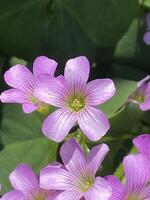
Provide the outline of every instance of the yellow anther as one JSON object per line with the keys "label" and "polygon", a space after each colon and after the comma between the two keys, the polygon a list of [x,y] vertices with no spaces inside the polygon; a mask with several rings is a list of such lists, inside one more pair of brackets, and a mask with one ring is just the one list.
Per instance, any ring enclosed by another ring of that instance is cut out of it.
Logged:
{"label": "yellow anther", "polygon": [[144,96],[140,95],[136,95],[135,98],[135,100],[139,102],[139,103],[143,103],[145,100]]}
{"label": "yellow anther", "polygon": [[81,191],[86,192],[91,188],[94,182],[94,180],[89,177],[88,179],[86,178],[82,180],[81,179],[80,186]]}
{"label": "yellow anther", "polygon": [[36,198],[35,196],[35,200],[45,200],[47,196],[44,194],[39,194]]}
{"label": "yellow anther", "polygon": [[74,99],[73,100],[70,105],[73,110],[77,111],[81,110],[84,106],[84,104],[82,100],[76,98]]}
{"label": "yellow anther", "polygon": [[129,197],[128,196],[127,200],[141,200],[136,196],[133,195]]}
{"label": "yellow anther", "polygon": [[37,200],[44,200],[44,197],[40,197],[40,196],[35,199]]}
{"label": "yellow anther", "polygon": [[29,98],[32,103],[37,104],[41,102],[33,96],[30,96]]}

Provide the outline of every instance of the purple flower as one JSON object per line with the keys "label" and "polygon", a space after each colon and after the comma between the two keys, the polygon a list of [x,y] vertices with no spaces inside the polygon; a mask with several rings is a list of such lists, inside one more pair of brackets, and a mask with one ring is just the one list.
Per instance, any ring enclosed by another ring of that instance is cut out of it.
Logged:
{"label": "purple flower", "polygon": [[149,75],[145,77],[145,78],[138,82],[137,87],[137,88],[133,94],[131,96],[130,94],[129,101],[134,103],[139,104],[140,109],[143,111],[149,110],[150,108],[150,77]]}
{"label": "purple flower", "polygon": [[109,150],[107,144],[101,144],[96,146],[92,148],[88,156],[86,158],[80,146],[75,139],[72,139],[61,146],[60,152],[61,158],[64,164],[64,165],[58,164],[60,165],[53,166],[49,165],[41,170],[40,183],[43,188],[62,191],[56,198],[56,200],[81,200],[79,199],[86,200],[106,200],[110,197],[111,193],[111,188],[107,181],[103,178],[99,177],[95,177],[96,172],[100,166],[105,156]]}
{"label": "purple flower", "polygon": [[47,76],[42,76],[37,80],[34,95],[43,102],[60,108],[46,118],[43,125],[43,133],[49,138],[57,142],[62,141],[69,132],[72,127],[78,122],[80,128],[86,135],[89,139],[95,141],[100,139],[108,130],[110,126],[108,120],[102,111],[101,111],[94,106],[103,103],[112,97],[115,93],[115,89],[113,81],[109,79],[97,79],[87,83],[89,75],[90,68],[89,63],[86,57],[83,56],[68,60],[65,67],[64,78],[62,75],[58,78],[51,78]]}
{"label": "purple flower", "polygon": [[136,147],[140,153],[146,155],[150,160],[150,135],[146,134],[143,134],[133,139],[133,142]]}
{"label": "purple flower", "polygon": [[14,190],[11,191],[5,194],[1,199],[2,200],[54,200],[55,195],[56,197],[55,191],[51,191],[43,189],[40,187],[38,179],[32,170],[29,166],[25,164],[20,164],[10,175],[10,181],[14,189]]}
{"label": "purple flower", "polygon": [[125,172],[126,184],[127,185],[123,185],[115,176],[107,176],[106,179],[108,180],[112,187],[112,195],[109,200],[149,200],[150,198],[150,187],[148,183],[149,182],[150,168],[150,160],[145,156],[141,154],[136,154],[138,155],[130,155],[125,157],[123,163]]}
{"label": "purple flower", "polygon": [[150,45],[150,12],[148,15],[147,13],[146,20],[147,27],[147,31],[144,35],[144,39],[143,37],[144,42],[148,45]]}
{"label": "purple flower", "polygon": [[26,66],[22,65],[19,64],[12,67],[7,71],[5,72],[4,77],[5,80],[8,85],[12,87],[12,89],[7,90],[3,92],[0,96],[0,100],[5,103],[18,103],[22,104],[23,111],[27,113],[33,112],[35,110],[39,108],[42,104],[33,94],[33,92],[35,85],[35,78],[41,74],[45,74],[54,75],[55,69],[56,71],[57,64],[54,60],[48,59],[50,58],[43,56],[41,56],[36,58],[33,64],[33,75],[30,71]]}

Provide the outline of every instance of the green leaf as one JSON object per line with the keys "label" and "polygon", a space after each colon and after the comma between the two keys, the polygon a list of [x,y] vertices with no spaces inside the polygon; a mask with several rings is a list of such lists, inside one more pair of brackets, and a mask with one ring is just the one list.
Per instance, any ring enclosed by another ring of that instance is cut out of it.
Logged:
{"label": "green leaf", "polygon": [[150,0],[139,0],[140,5],[144,6],[146,8],[150,9]]}
{"label": "green leaf", "polygon": [[108,117],[111,117],[116,114],[116,111],[122,107],[120,106],[123,106],[126,102],[130,94],[136,89],[137,85],[138,84],[134,81],[119,79],[118,79],[114,80],[114,81],[116,89],[116,94],[107,102],[101,105],[100,104],[100,109],[101,109],[106,113]]}
{"label": "green leaf", "polygon": [[4,147],[0,153],[0,167],[1,171],[0,176],[1,183],[3,186],[3,192],[10,190],[10,185],[8,181],[8,175],[18,164],[22,163],[26,163],[32,166],[35,171],[39,172],[40,168],[48,164],[52,161],[57,160],[57,152],[58,144],[51,141],[44,137],[41,131],[42,122],[43,120],[39,114],[35,112],[31,114],[27,114],[23,113],[20,105],[10,105],[6,104],[3,108],[3,118],[2,118],[0,131],[1,141]]}
{"label": "green leaf", "polygon": [[135,18],[130,26],[127,31],[121,39],[117,44],[114,54],[114,59],[115,57],[116,61],[124,61],[128,62],[132,60],[136,56],[137,52],[137,41],[139,25],[139,19],[137,18],[136,20]]}
{"label": "green leaf", "polygon": [[16,55],[19,57],[24,58],[26,54],[26,56],[31,58],[31,54],[33,57],[39,53],[40,46],[41,44],[46,42],[45,34],[48,30],[48,18],[46,18],[47,11],[46,10],[49,1],[45,0],[41,1],[37,0],[29,1],[31,0],[23,1],[14,0],[13,2],[9,0],[2,0],[1,2],[0,13],[1,13],[0,18],[0,25],[3,31],[0,32],[0,41],[2,50],[6,52],[11,55]]}
{"label": "green leaf", "polygon": [[17,142],[34,139],[41,138],[43,137],[41,129],[42,124],[42,120],[39,115],[35,112],[31,114],[25,114],[22,110],[21,105],[19,105],[5,104],[3,107],[3,117],[1,123],[0,135],[3,143],[5,145],[12,143]]}
{"label": "green leaf", "polygon": [[10,62],[11,67],[12,66],[18,64],[27,65],[27,61],[24,60],[16,57],[11,57]]}
{"label": "green leaf", "polygon": [[[132,66],[133,70],[141,69],[142,70],[148,73],[149,73],[150,58],[149,55],[150,50],[150,46],[145,44],[143,40],[144,33],[147,31],[146,26],[146,16],[144,12],[142,10],[138,18],[134,19],[134,20],[127,31],[121,39],[117,44],[116,48],[114,52],[114,61],[117,63],[121,64],[123,66],[124,64],[124,67],[122,67],[122,72],[126,71],[126,65],[131,66]],[[134,78],[134,74],[133,73],[132,79],[137,79],[137,77]]]}
{"label": "green leaf", "polygon": [[35,172],[39,173],[40,169],[52,161],[56,161],[57,145],[53,143],[55,142],[51,142],[44,138],[35,139],[32,139],[28,141],[22,142],[17,142],[6,146],[0,153],[0,181],[2,185],[2,192],[4,193],[9,190],[10,190],[11,187],[9,181],[9,175],[12,170],[15,169],[18,164],[22,163],[26,163],[31,166],[35,171]]}
{"label": "green leaf", "polygon": [[3,31],[0,32],[0,41],[1,45],[0,49],[10,55],[15,55],[18,57],[29,60],[38,55],[43,54],[47,54],[58,59],[65,60],[69,57],[77,54],[84,54],[88,55],[96,51],[96,48],[94,44],[88,36],[82,29],[78,24],[75,19],[71,17],[61,4],[61,1],[37,0],[29,1],[31,0],[22,1],[14,0],[13,2],[10,0],[2,0],[0,8],[0,25]]}
{"label": "green leaf", "polygon": [[[98,46],[111,46],[116,44],[116,43],[128,28],[138,11],[138,4],[137,0],[128,0],[124,1],[116,0],[82,0],[84,1],[76,0],[58,0],[54,1],[44,0],[43,1],[37,0],[29,0],[23,1],[13,0],[15,1],[7,0],[1,0],[0,13],[0,25],[1,29],[0,36],[1,50],[10,55],[15,55],[20,58],[31,59],[39,54],[48,54],[53,57],[65,60],[69,57],[83,54],[95,58]],[[128,15],[125,13],[128,9]]]}
{"label": "green leaf", "polygon": [[144,112],[142,112],[137,104],[129,104],[125,107],[126,108],[122,110],[113,117],[110,120],[111,125],[110,130],[110,134],[112,133],[116,135],[113,135],[117,137],[122,136],[123,138],[123,134],[128,135],[140,134],[139,133],[142,128],[141,120],[143,117]]}
{"label": "green leaf", "polygon": [[[79,0],[73,1],[75,0],[63,0],[61,2],[70,14],[71,15],[77,20],[80,25],[91,38],[94,42],[100,45],[105,46],[110,46],[115,44],[124,33],[136,15],[138,11],[138,4],[137,0],[131,0],[133,1],[128,0],[124,1],[116,0],[92,0],[94,1],[88,0],[83,0],[82,2]],[[128,11],[128,16],[126,13],[127,9]]]}

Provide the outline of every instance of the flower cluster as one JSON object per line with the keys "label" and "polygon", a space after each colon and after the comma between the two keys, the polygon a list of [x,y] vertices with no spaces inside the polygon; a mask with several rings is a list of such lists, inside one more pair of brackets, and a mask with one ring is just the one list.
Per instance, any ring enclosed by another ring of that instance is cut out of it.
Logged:
{"label": "flower cluster", "polygon": [[116,177],[111,175],[106,177],[112,188],[112,195],[109,200],[149,200],[150,198],[150,188],[149,184],[150,178],[150,135],[148,135],[144,134],[139,136],[133,140],[134,145],[136,146],[139,151],[139,154],[131,155],[125,157],[123,161],[123,164],[125,172],[126,181],[126,185],[123,185]]}
{"label": "flower cluster", "polygon": [[68,60],[66,64],[64,74],[54,78],[54,75],[57,65],[55,61],[48,58],[44,56],[39,56],[41,57],[36,58],[33,65],[33,75],[26,66],[21,65],[17,65],[11,68],[5,73],[4,77],[7,84],[14,88],[5,91],[1,94],[0,98],[2,102],[13,103],[18,103],[22,104],[23,110],[26,112],[31,112],[37,109],[44,104],[49,104],[59,108],[58,110],[48,116],[44,121],[42,130],[45,136],[52,140],[58,142],[62,141],[69,132],[73,126],[78,123],[80,128],[85,134],[89,139],[94,141],[99,140],[102,136],[106,134],[110,126],[107,118],[104,113],[95,107],[95,106],[103,103],[112,97],[115,93],[115,87],[113,81],[109,79],[97,79],[88,83],[87,82],[89,77],[90,67],[89,63],[86,57],[82,56],[72,59]]}
{"label": "flower cluster", "polygon": [[4,195],[1,199],[4,200],[70,200],[150,200],[150,187],[148,183],[150,180],[150,135],[143,134],[139,136],[132,141],[139,151],[138,154],[129,155],[124,158],[123,163],[125,171],[126,185],[123,185],[115,176],[111,175],[107,176],[103,178],[99,176],[96,177],[96,173],[101,166],[102,162],[109,150],[108,146],[105,144],[100,144],[92,148],[88,155],[86,157],[83,151],[79,144],[75,139],[71,139],[63,144],[60,150],[60,154],[63,164],[58,162],[52,163],[45,167],[41,170],[39,178],[37,178],[33,171],[28,165],[24,164],[17,166],[15,170],[10,174],[9,178],[12,185],[14,189]]}
{"label": "flower cluster", "polygon": [[[15,65],[5,72],[4,78],[7,84],[13,88],[4,91],[0,96],[0,100],[5,103],[17,103],[22,104],[23,112],[30,113],[36,110],[39,111],[42,107],[51,105],[57,108],[54,112],[50,114],[44,121],[42,131],[46,137],[57,142],[62,142],[72,128],[78,124],[82,132],[92,141],[96,141],[106,134],[110,127],[109,121],[103,112],[96,107],[110,99],[115,93],[115,87],[112,79],[98,79],[88,82],[90,67],[89,62],[86,57],[82,56],[68,60],[65,67],[64,75],[54,76],[57,66],[57,62],[45,56],[41,56],[36,58],[33,64],[33,75],[25,65]],[[0,200],[150,200],[150,188],[149,184],[150,178],[150,135],[145,134],[135,138],[133,142],[140,153],[126,156],[123,161],[124,170],[125,172],[126,184],[121,183],[115,176],[111,175],[104,177],[99,176],[99,170],[102,166],[102,162],[109,150],[108,146],[102,143],[95,146],[86,154],[85,153],[76,139],[72,138],[68,140],[61,146],[60,151],[61,162],[53,162],[41,169],[39,177],[36,176],[31,167],[26,164],[21,164],[14,169],[9,177],[13,190],[3,195]],[[138,82],[137,89],[129,96],[128,101],[138,104],[141,110],[145,111],[150,109],[150,75]]]}
{"label": "flower cluster", "polygon": [[78,200],[82,199],[89,200],[106,200],[110,197],[112,193],[112,189],[107,180],[103,178],[98,176],[96,178],[96,173],[109,150],[108,146],[105,144],[101,144],[93,147],[87,157],[85,155],[78,142],[74,139],[70,139],[69,141],[63,144],[60,150],[60,154],[63,164],[56,162],[51,164],[47,166],[41,170],[39,178],[37,178],[33,171],[28,165],[24,164],[19,165],[10,175],[9,178],[14,190],[7,193],[0,199],[5,200],[65,200]]}
{"label": "flower cluster", "polygon": [[10,68],[9,70],[5,72],[4,77],[5,81],[8,85],[12,87],[13,88],[7,90],[1,94],[0,99],[3,103],[18,103],[22,104],[23,111],[26,113],[30,113],[34,111],[39,108],[42,104],[33,94],[35,83],[36,77],[37,77],[42,74],[48,74],[51,76],[53,76],[55,72],[57,65],[55,61],[44,56],[41,56],[36,58],[33,64],[33,75],[30,71],[26,66],[18,64]]}

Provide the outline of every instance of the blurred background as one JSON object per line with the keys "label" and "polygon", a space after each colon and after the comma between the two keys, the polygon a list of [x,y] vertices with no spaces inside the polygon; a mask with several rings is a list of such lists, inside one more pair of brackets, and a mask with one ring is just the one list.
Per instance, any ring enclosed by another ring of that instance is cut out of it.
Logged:
{"label": "blurred background", "polygon": [[[66,0],[0,0],[0,91],[3,91],[6,86],[3,79],[4,72],[13,65],[20,63],[27,64],[32,70],[32,64],[36,56],[45,55],[56,60],[59,64],[57,74],[62,73],[64,69],[65,63],[68,59],[81,55],[87,56],[91,64],[91,79],[109,77],[114,80],[117,90],[116,95],[108,102],[100,107],[106,114],[109,118],[111,124],[111,128],[107,135],[100,142],[106,142],[110,148],[110,152],[104,163],[104,167],[100,174],[104,175],[114,173],[121,179],[123,178],[123,172],[121,163],[124,156],[130,152],[134,151],[132,140],[135,136],[141,133],[150,133],[150,112],[142,112],[137,105],[131,105],[124,107],[128,97],[136,88],[137,81],[143,78],[150,73],[150,46],[146,45],[143,40],[144,33],[148,31],[146,24],[146,16],[150,9],[150,0]],[[36,113],[27,115],[22,112],[21,106],[16,105],[0,104],[0,183],[2,183],[2,193],[10,189],[10,185],[8,179],[9,173],[15,168],[17,164],[24,162],[30,164],[36,172],[39,172],[40,168],[52,161],[59,159],[59,149],[60,145],[46,139],[41,132],[41,128],[43,119]]]}
{"label": "blurred background", "polygon": [[145,16],[150,8],[150,0],[91,0],[25,0],[0,0],[0,69],[2,73],[15,62],[10,63],[10,59],[13,57],[23,59],[28,62],[33,61],[36,56],[43,55],[47,55],[48,57],[56,59],[59,64],[59,71],[62,72],[67,59],[81,55],[85,55],[89,58],[92,65],[92,77],[103,77],[105,76],[139,80],[149,72],[150,66],[150,47],[143,43],[143,35],[146,31],[146,27]]}

